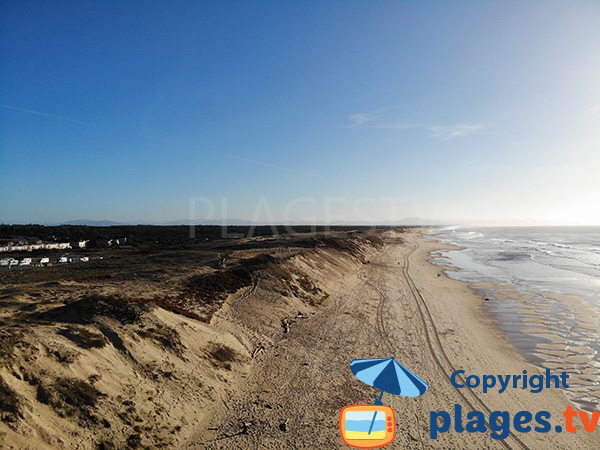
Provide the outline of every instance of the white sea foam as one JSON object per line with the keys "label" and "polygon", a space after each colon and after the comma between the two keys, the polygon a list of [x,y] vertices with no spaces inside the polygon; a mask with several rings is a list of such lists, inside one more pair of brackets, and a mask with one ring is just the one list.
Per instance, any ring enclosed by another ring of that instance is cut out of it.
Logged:
{"label": "white sea foam", "polygon": [[[456,245],[464,249],[438,252],[432,262],[457,267],[458,271],[448,272],[448,276],[467,282],[479,282],[486,281],[515,284],[522,297],[485,302],[515,345],[532,363],[544,366],[543,353],[537,345],[545,343],[545,338],[529,334],[521,330],[527,328],[522,315],[516,312],[527,310],[541,318],[551,333],[565,338],[569,346],[584,346],[593,351],[584,354],[590,358],[588,367],[600,366],[600,338],[596,328],[587,326],[591,317],[573,314],[572,307],[550,292],[574,295],[584,300],[590,308],[588,314],[594,317],[600,317],[600,227],[501,227],[495,228],[469,228],[437,229],[430,236],[445,243]],[[495,299],[494,291],[486,295]]]}

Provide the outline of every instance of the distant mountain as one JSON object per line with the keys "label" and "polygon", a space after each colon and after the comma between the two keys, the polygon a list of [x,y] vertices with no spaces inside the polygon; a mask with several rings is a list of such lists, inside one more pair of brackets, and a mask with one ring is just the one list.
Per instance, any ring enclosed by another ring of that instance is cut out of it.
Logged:
{"label": "distant mountain", "polygon": [[[262,221],[256,222],[249,220],[229,218],[223,219],[211,219],[207,220],[203,219],[197,220],[183,219],[164,221],[131,223],[106,220],[98,220],[84,219],[72,220],[61,223],[46,223],[47,226],[71,225],[80,226],[91,226],[102,227],[124,225],[144,225],[173,226],[182,225],[189,226],[190,224],[199,225],[204,225],[223,226],[221,225],[234,226],[285,225],[316,225],[320,226],[335,225],[345,226],[346,225],[373,225],[369,223],[356,223],[349,221],[337,221],[329,223],[323,222],[297,221],[286,223],[279,221],[271,224]],[[435,226],[449,224],[445,222],[417,217],[408,217],[403,219],[395,221],[383,221],[376,225],[391,226],[397,225],[402,226],[420,225],[421,226]]]}
{"label": "distant mountain", "polygon": [[70,225],[79,226],[95,226],[99,227],[106,226],[146,225],[169,226],[184,225],[189,226],[191,222],[196,225],[249,225],[257,225],[254,222],[245,220],[232,218],[232,219],[197,220],[183,219],[166,221],[148,222],[118,222],[107,220],[98,220],[84,219],[72,220],[60,223],[47,223],[43,225],[50,226]]}
{"label": "distant mountain", "polygon": [[431,226],[447,224],[448,222],[444,222],[436,220],[426,219],[418,217],[409,217],[401,220],[397,222],[392,222],[395,224],[408,226],[411,225],[422,225]]}
{"label": "distant mountain", "polygon": [[127,225],[121,222],[117,222],[106,220],[98,220],[82,219],[77,220],[73,220],[61,223],[60,225],[66,225],[89,226],[106,226]]}
{"label": "distant mountain", "polygon": [[256,223],[246,220],[232,218],[230,219],[223,219],[201,220],[197,220],[183,219],[167,221],[157,222],[151,224],[158,225],[190,225],[190,223],[197,225],[252,225]]}
{"label": "distant mountain", "polygon": [[517,227],[540,226],[560,226],[561,224],[557,222],[526,218],[528,219],[507,219],[485,220],[460,220],[452,221],[451,224],[466,227]]}

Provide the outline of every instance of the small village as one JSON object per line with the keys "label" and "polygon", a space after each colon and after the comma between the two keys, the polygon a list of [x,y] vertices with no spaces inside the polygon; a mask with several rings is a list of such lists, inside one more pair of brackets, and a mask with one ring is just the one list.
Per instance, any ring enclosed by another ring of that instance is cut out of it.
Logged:
{"label": "small village", "polygon": [[100,256],[87,257],[89,256],[75,257],[60,256],[58,257],[43,257],[35,258],[27,257],[19,259],[13,258],[0,258],[0,267],[8,268],[17,267],[40,267],[71,263],[86,262],[93,260],[99,260],[104,258]]}
{"label": "small village", "polygon": [[19,236],[12,236],[9,238],[0,239],[0,252],[23,251],[45,250],[66,249],[77,249],[86,248],[88,240],[81,240],[70,242],[47,242],[37,237]]}
{"label": "small village", "polygon": [[[19,236],[12,236],[8,239],[0,239],[0,252],[21,252],[25,251],[30,252],[44,250],[70,250],[85,249],[89,241],[85,240],[81,240],[70,242],[47,242],[35,237]],[[0,267],[10,269],[14,267],[24,268],[29,267],[41,267],[71,263],[86,262],[93,260],[103,259],[99,256],[86,256],[74,257],[62,255],[58,256],[23,257],[21,258],[10,257],[0,258]]]}

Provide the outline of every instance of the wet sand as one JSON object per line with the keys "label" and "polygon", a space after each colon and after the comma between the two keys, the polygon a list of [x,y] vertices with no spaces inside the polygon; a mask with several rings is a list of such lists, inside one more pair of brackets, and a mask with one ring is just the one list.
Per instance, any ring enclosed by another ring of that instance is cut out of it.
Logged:
{"label": "wet sand", "polygon": [[[542,369],[550,368],[554,371],[567,371],[570,375],[569,389],[564,391],[576,408],[588,411],[598,410],[600,398],[600,365],[595,358],[597,350],[590,345],[597,344],[596,336],[600,335],[600,318],[595,310],[579,297],[549,292],[535,292],[529,293],[517,290],[517,286],[507,284],[498,286],[487,283],[474,283],[473,286],[483,291],[492,300],[486,303],[492,315],[498,319],[498,324],[508,335],[513,343],[529,362]],[[560,308],[566,311],[558,312],[554,308]]]}

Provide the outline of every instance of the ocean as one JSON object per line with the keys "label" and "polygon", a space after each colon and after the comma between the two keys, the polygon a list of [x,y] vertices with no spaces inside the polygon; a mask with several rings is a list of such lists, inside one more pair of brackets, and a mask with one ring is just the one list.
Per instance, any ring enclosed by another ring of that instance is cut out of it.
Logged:
{"label": "ocean", "polygon": [[447,227],[434,230],[428,236],[441,242],[461,247],[461,250],[444,250],[431,253],[431,263],[452,266],[458,270],[447,270],[448,277],[467,282],[475,289],[480,291],[486,299],[485,305],[515,346],[528,361],[543,369],[549,368],[554,371],[568,371],[570,386],[566,393],[572,402],[589,411],[597,409],[600,402],[600,227]]}

